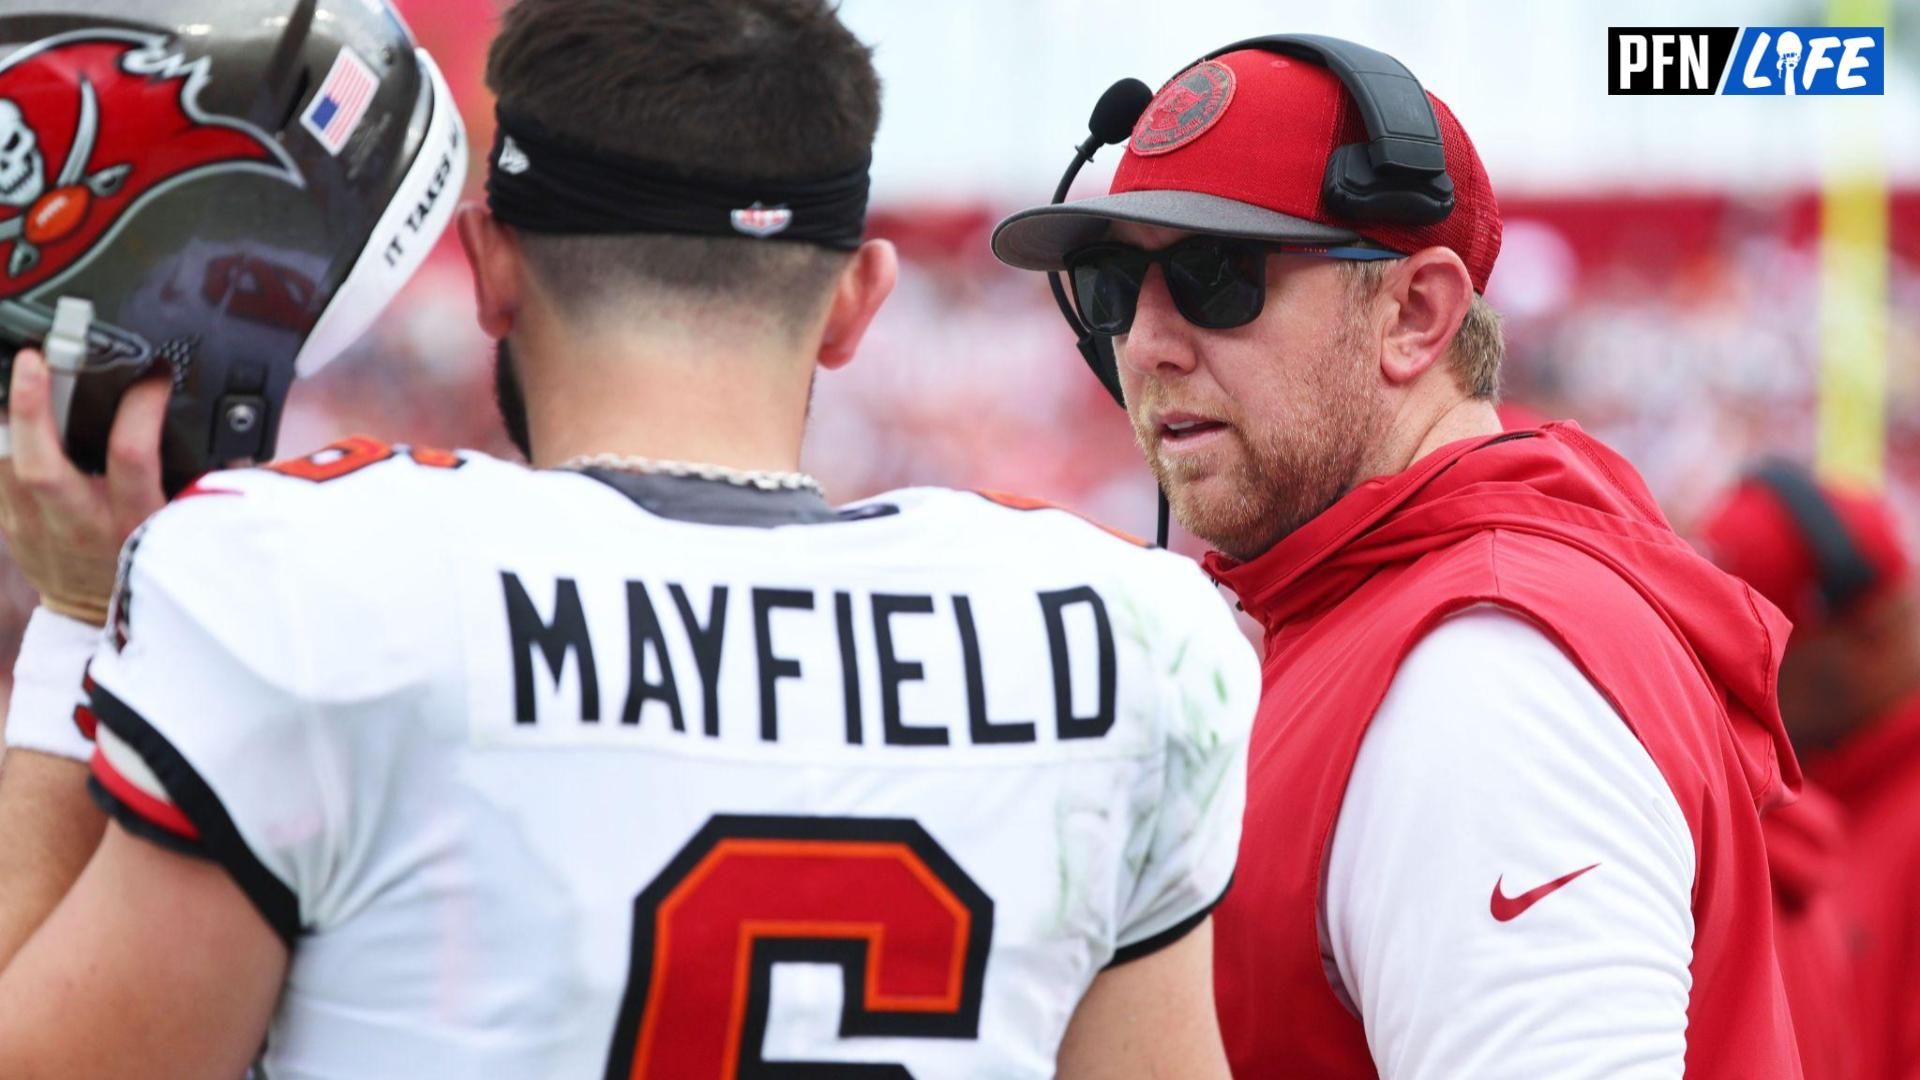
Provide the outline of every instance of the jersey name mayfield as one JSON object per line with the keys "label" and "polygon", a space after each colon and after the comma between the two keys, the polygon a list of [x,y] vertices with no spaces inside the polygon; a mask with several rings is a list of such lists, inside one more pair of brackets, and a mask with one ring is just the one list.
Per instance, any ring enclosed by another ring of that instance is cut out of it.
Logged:
{"label": "jersey name mayfield", "polygon": [[1231,878],[1244,796],[1244,750],[1259,685],[1253,653],[1205,576],[1184,559],[1121,541],[1067,513],[934,488],[903,491],[837,512],[807,495],[745,492],[696,481],[536,472],[483,457],[398,450],[360,439],[274,468],[212,475],[155,518],[130,547],[110,634],[91,666],[97,790],[120,820],[150,838],[219,860],[292,945],[292,968],[262,1064],[271,1076],[735,1077],[789,1064],[851,1076],[1049,1076],[1067,1020],[1097,973],[1177,940],[1210,911]]}
{"label": "jersey name mayfield", "polygon": [[[813,706],[829,704],[846,722],[827,729],[850,745],[873,743],[904,747],[1016,744],[1104,737],[1115,725],[1117,671],[1112,623],[1101,595],[1088,586],[1032,593],[1024,627],[1009,626],[989,657],[984,651],[972,595],[869,592],[788,587],[713,585],[696,601],[682,583],[630,578],[587,589],[625,597],[624,621],[588,620],[578,576],[555,576],[545,588],[530,590],[517,571],[500,572],[512,660],[514,721],[539,736],[580,739],[581,731],[553,730],[577,711],[578,721],[615,740],[671,731],[721,738],[722,694],[736,695],[754,707],[729,711],[766,742],[781,738],[780,701],[789,694]],[[1032,676],[1032,666],[1019,661],[1037,642],[1008,640],[1030,632],[1042,622],[1051,698],[1040,711],[1048,721],[992,718],[988,708],[990,671],[1000,696],[1035,696],[1018,680]],[[924,704],[922,720],[905,711],[916,683],[963,685],[963,710]],[[836,663],[813,671],[776,642],[776,623],[782,639],[823,638],[837,645]],[[605,688],[602,660],[609,651],[625,654],[625,697],[617,699]],[[575,666],[578,688],[562,694],[559,683],[569,662]],[[676,675],[675,657],[691,657],[697,681]],[[748,648],[727,649],[729,629],[752,638]],[[1075,682],[1095,689],[1075,714]],[[878,719],[866,717],[866,699],[880,702]],[[928,651],[909,655],[902,644],[910,638]],[[532,597],[551,594],[548,617]],[[862,657],[860,642],[873,641],[873,655]],[[832,713],[809,707],[809,721]],[[729,654],[744,662],[723,668]]]}

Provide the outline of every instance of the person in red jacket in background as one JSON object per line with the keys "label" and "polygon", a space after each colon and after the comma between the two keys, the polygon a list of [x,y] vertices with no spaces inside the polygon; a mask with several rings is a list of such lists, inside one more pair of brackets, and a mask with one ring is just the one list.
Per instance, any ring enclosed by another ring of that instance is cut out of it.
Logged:
{"label": "person in red jacket in background", "polygon": [[[1782,715],[1812,783],[1836,800],[1845,818],[1846,846],[1829,881],[1845,922],[1856,995],[1845,1002],[1844,1039],[1858,1046],[1860,1076],[1871,1079],[1920,1077],[1920,604],[1915,603],[1910,556],[1891,506],[1882,497],[1818,482],[1794,466],[1773,462],[1759,466],[1723,497],[1704,522],[1703,543],[1717,563],[1751,583],[1795,623],[1779,678]],[[1810,993],[1793,995],[1797,1021],[1801,1003]],[[1791,979],[1792,957],[1783,952],[1782,963]]]}
{"label": "person in red jacket in background", "polygon": [[1844,863],[1844,820],[1840,805],[1811,783],[1804,781],[1798,800],[1768,812],[1762,820],[1774,892],[1775,946],[1792,1013],[1806,1080],[1852,1080],[1863,1077],[1856,1038],[1849,936],[1835,884]]}
{"label": "person in red jacket in background", "polygon": [[1672,531],[1629,462],[1567,422],[1504,432],[1495,410],[1502,347],[1498,320],[1482,296],[1500,246],[1501,215],[1484,167],[1458,119],[1392,58],[1352,43],[1292,36],[1231,45],[1171,78],[1138,116],[1108,195],[1020,211],[995,230],[995,254],[1021,269],[1065,272],[1096,372],[1102,336],[1138,441],[1182,525],[1216,549],[1205,564],[1265,629],[1264,689],[1251,747],[1247,811],[1237,881],[1216,912],[1216,997],[1234,1074],[1249,1077],[1597,1077],[1790,1078],[1802,1075],[1778,965],[1761,812],[1796,791],[1800,773],[1777,713],[1773,681],[1788,625],[1752,588],[1717,569]]}

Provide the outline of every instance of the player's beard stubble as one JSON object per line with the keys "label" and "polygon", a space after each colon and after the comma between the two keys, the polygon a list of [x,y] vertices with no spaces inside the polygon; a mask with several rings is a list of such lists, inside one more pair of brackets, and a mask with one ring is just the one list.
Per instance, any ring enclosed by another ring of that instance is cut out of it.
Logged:
{"label": "player's beard stubble", "polygon": [[506,337],[497,340],[494,370],[494,385],[496,405],[509,439],[528,461],[532,462],[532,456],[527,407],[512,349]]}
{"label": "player's beard stubble", "polygon": [[1240,561],[1255,559],[1320,514],[1368,477],[1360,475],[1389,422],[1374,366],[1366,356],[1363,326],[1349,318],[1316,355],[1295,366],[1296,376],[1273,375],[1276,384],[1265,397],[1276,406],[1266,415],[1248,415],[1248,402],[1232,402],[1226,438],[1233,442],[1200,460],[1169,458],[1160,452],[1160,431],[1145,420],[1160,405],[1198,405],[1151,381],[1141,388],[1139,406],[1130,409],[1136,440],[1182,526],[1220,551]]}

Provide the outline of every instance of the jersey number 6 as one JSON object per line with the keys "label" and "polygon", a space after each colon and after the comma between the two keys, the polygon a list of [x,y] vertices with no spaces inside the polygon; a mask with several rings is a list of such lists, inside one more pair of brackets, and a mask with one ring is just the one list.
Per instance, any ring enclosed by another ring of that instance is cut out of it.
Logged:
{"label": "jersey number 6", "polygon": [[733,1080],[737,1077],[810,1077],[909,1078],[901,1065],[770,1062],[762,1058],[773,964],[784,962],[836,963],[845,974],[840,1036],[894,1036],[953,1039],[977,1038],[994,904],[918,823],[905,819],[717,815],[711,819],[635,900],[630,975],[605,1073],[607,1080]]}

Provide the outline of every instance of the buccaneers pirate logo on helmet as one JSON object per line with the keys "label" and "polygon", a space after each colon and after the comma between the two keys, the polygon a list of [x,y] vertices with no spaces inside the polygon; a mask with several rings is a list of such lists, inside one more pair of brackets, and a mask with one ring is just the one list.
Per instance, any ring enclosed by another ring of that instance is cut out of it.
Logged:
{"label": "buccaneers pirate logo on helmet", "polygon": [[174,382],[161,444],[166,486],[175,492],[207,469],[273,455],[286,396],[297,374],[311,374],[353,342],[419,266],[451,217],[467,164],[464,127],[444,78],[389,5],[358,0],[259,0],[212,6],[201,0],[10,0],[0,7],[0,408],[14,351],[48,341],[61,299],[85,300],[92,309],[63,427],[68,452],[80,467],[100,472],[114,412],[127,387],[163,366]]}
{"label": "buccaneers pirate logo on helmet", "polygon": [[23,293],[73,265],[123,216],[137,212],[144,199],[169,184],[223,170],[251,167],[300,186],[300,174],[265,134],[236,119],[202,115],[194,99],[209,75],[209,58],[187,61],[161,36],[92,29],[61,35],[16,53],[0,65],[0,298]]}

